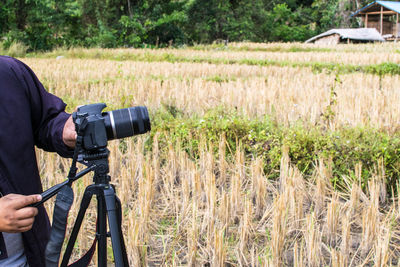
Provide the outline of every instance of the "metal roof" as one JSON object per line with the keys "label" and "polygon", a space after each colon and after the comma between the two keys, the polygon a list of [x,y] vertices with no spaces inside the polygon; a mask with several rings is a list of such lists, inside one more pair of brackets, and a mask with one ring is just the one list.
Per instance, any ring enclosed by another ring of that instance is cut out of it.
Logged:
{"label": "metal roof", "polygon": [[375,1],[358,10],[351,14],[351,17],[355,16],[361,12],[367,9],[376,4],[380,5],[386,8],[395,12],[400,13],[400,2],[394,1]]}
{"label": "metal roof", "polygon": [[353,29],[332,29],[326,32],[316,36],[307,40],[306,43],[309,43],[314,41],[320,38],[335,34],[339,34],[342,39],[360,40],[363,41],[379,41],[383,42],[385,41],[381,34],[374,28],[355,28]]}

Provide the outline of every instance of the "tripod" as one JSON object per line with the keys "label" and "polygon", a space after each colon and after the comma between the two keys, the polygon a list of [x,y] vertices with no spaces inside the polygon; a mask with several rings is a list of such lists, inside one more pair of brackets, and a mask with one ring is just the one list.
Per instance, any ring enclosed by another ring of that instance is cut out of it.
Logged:
{"label": "tripod", "polygon": [[[107,266],[107,237],[111,237],[113,253],[116,267],[124,267],[129,265],[121,227],[122,218],[121,205],[120,201],[116,195],[114,187],[110,183],[109,168],[107,142],[109,140],[122,138],[144,133],[150,130],[150,122],[147,109],[143,107],[130,108],[101,113],[106,106],[103,102],[79,107],[72,115],[77,134],[75,147],[70,170],[66,181],[54,186],[42,193],[42,200],[31,206],[38,206],[60,192],[55,203],[52,229],[45,253],[46,265],[51,266],[58,266],[59,257],[64,239],[68,213],[73,201],[73,193],[70,185],[76,180],[89,172],[94,171],[93,184],[88,186],[85,190],[79,211],[61,263],[62,267],[67,266],[86,211],[93,196],[97,197],[97,212],[98,216],[95,239],[91,249],[79,260],[70,266],[76,267],[85,266],[90,262],[97,241],[98,243],[98,266],[103,267]],[[77,174],[76,162],[84,164],[87,168]],[[109,226],[110,232],[107,232],[107,220]]]}
{"label": "tripod", "polygon": [[[83,196],[78,214],[65,251],[61,265],[62,267],[67,266],[86,211],[94,194],[97,199],[97,214],[98,214],[95,240],[92,249],[94,250],[95,243],[98,242],[98,266],[103,267],[107,266],[107,237],[111,237],[112,246],[115,263],[115,266],[120,267],[129,266],[126,250],[122,233],[121,224],[122,220],[121,205],[120,201],[116,195],[113,185],[110,184],[109,168],[108,159],[109,151],[104,148],[95,153],[81,155],[80,161],[85,161],[87,166],[94,171],[93,184],[88,186],[85,190]],[[109,223],[110,233],[107,232],[107,218]]]}

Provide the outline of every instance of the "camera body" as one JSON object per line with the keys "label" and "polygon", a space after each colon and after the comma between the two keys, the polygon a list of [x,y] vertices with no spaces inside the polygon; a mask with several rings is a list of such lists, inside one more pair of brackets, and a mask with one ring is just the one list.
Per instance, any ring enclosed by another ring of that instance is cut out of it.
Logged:
{"label": "camera body", "polygon": [[96,104],[92,104],[79,107],[77,111],[73,113],[73,118],[78,136],[82,136],[82,149],[90,151],[96,149],[105,148],[107,145],[107,135],[105,125],[105,120],[102,115],[102,111],[107,105],[103,103],[98,103]]}
{"label": "camera body", "polygon": [[82,138],[82,149],[88,151],[92,151],[107,147],[107,140],[117,139],[145,133],[151,130],[149,115],[146,107],[140,106],[116,110],[108,112],[101,112],[107,105],[103,103],[97,103],[79,107],[76,112],[73,113],[73,118],[78,136],[78,138]]}

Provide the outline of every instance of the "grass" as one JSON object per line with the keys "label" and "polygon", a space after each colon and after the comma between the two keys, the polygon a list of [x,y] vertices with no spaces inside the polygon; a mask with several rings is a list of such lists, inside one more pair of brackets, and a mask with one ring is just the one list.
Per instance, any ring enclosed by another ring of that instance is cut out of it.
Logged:
{"label": "grass", "polygon": [[[141,103],[146,105],[151,109],[156,110],[164,104],[174,106],[185,113],[203,115],[209,110],[222,106],[225,110],[235,110],[251,118],[259,118],[267,114],[272,120],[284,125],[291,125],[301,121],[306,122],[312,125],[328,123],[329,128],[345,126],[355,127],[365,125],[389,131],[396,131],[396,126],[400,120],[400,110],[396,108],[400,94],[397,88],[400,76],[380,76],[357,73],[341,75],[339,80],[334,73],[315,73],[308,69],[283,67],[268,67],[233,65],[216,65],[189,63],[180,63],[118,62],[106,60],[50,59],[24,59],[40,76],[42,81],[50,91],[65,98],[71,109],[76,105],[104,101],[113,109],[130,106]],[[225,80],[215,81],[216,74]],[[98,72],[98,66],[103,70]]]}
{"label": "grass", "polygon": [[[400,216],[400,203],[398,197],[399,144],[398,125],[400,117],[396,47],[388,44],[325,47],[296,44],[236,44],[164,50],[95,49],[91,50],[78,49],[33,55],[23,59],[36,73],[49,91],[62,97],[71,112],[76,105],[106,101],[109,110],[144,104],[150,109],[153,130],[151,134],[109,142],[111,177],[123,205],[123,227],[130,263],[134,266],[162,265],[167,266],[240,266],[324,266],[397,265],[400,253],[398,220]],[[62,181],[70,164],[68,160],[40,151],[38,157],[44,189]],[[76,246],[75,258],[87,248],[94,235],[95,210],[92,206]],[[86,176],[74,185],[76,199],[69,218],[72,223],[76,215],[83,188],[92,183]],[[45,204],[51,215],[53,202]],[[56,59],[59,54],[66,57]]]}
{"label": "grass", "polygon": [[10,45],[6,46],[4,42],[0,42],[0,55],[7,55],[13,57],[25,57],[27,53],[28,49],[28,47],[22,43],[18,42],[12,42]]}
{"label": "grass", "polygon": [[[323,49],[315,51],[310,48],[296,49],[291,52],[277,52],[272,49],[271,54],[266,56],[264,52],[253,55],[246,52],[234,57],[230,56],[235,54],[228,51],[218,52],[213,52],[214,56],[210,57],[210,52],[196,49],[189,55],[187,50],[179,50],[127,49],[114,50],[98,49],[78,49],[74,48],[69,50],[57,50],[53,52],[41,54],[32,54],[33,57],[54,58],[60,55],[67,58],[90,59],[105,59],[121,61],[158,62],[183,63],[233,64],[260,66],[271,66],[299,68],[310,68],[314,71],[320,72],[324,71],[333,72],[341,74],[357,73],[358,72],[377,75],[400,75],[400,57],[394,56],[387,53],[382,53],[371,58],[371,54],[363,53],[348,57],[347,53],[326,51]],[[300,56],[293,56],[299,51],[305,52],[296,54]],[[358,64],[350,64],[354,62]]]}
{"label": "grass", "polygon": [[[113,182],[117,184],[117,190],[123,204],[125,237],[131,261],[134,265],[175,265],[203,264],[222,265],[222,262],[236,264],[249,265],[255,255],[261,264],[294,265],[302,264],[330,265],[342,258],[349,265],[372,264],[381,253],[385,264],[397,264],[399,227],[395,221],[399,214],[397,199],[381,198],[385,195],[384,174],[380,171],[373,174],[365,191],[360,188],[361,177],[359,172],[354,179],[346,176],[348,187],[338,192],[332,183],[332,163],[321,160],[316,164],[314,173],[307,180],[290,161],[287,150],[283,149],[280,167],[280,176],[275,180],[269,180],[263,170],[263,161],[259,158],[252,160],[244,158],[244,151],[238,149],[229,161],[222,164],[208,149],[212,144],[205,141],[202,145],[201,157],[194,162],[177,144],[164,148],[155,136],[152,154],[145,156],[142,137],[128,142],[127,152],[122,155],[116,142],[110,143]],[[46,187],[56,182],[61,176],[46,167],[41,175],[50,182]],[[91,241],[90,230],[85,230],[78,239],[82,248]],[[41,153],[41,162],[54,162],[54,156]],[[71,223],[76,215],[76,205],[70,215]],[[86,220],[87,228],[93,230],[91,220]],[[90,178],[82,178],[85,184],[90,184]],[[294,257],[294,247],[297,254],[305,257]],[[222,151],[227,148],[221,143]],[[266,249],[271,251],[265,255]]]}
{"label": "grass", "polygon": [[[394,187],[397,181],[399,165],[400,136],[396,133],[390,134],[371,128],[365,128],[343,127],[337,130],[329,130],[322,126],[318,127],[307,125],[296,125],[289,127],[283,127],[276,122],[266,118],[257,120],[246,118],[234,113],[227,113],[220,110],[213,110],[201,117],[194,117],[188,118],[170,107],[166,111],[153,114],[153,132],[159,136],[159,141],[165,146],[169,143],[178,143],[192,159],[198,159],[200,154],[198,145],[203,137],[213,143],[218,143],[223,135],[229,151],[233,151],[240,147],[245,151],[248,158],[261,158],[263,162],[263,168],[265,172],[270,174],[268,178],[277,178],[276,170],[280,168],[281,148],[285,146],[289,147],[289,155],[293,163],[306,175],[311,175],[314,170],[314,166],[319,157],[332,160],[333,166],[332,171],[335,188],[341,188],[346,186],[340,178],[344,175],[353,175],[352,169],[359,163],[363,163],[365,169],[361,183],[363,188],[367,187],[367,182],[378,161],[382,158],[386,174],[386,184],[390,187]],[[212,150],[216,157],[221,152],[216,145]],[[225,157],[231,157],[227,151]]]}

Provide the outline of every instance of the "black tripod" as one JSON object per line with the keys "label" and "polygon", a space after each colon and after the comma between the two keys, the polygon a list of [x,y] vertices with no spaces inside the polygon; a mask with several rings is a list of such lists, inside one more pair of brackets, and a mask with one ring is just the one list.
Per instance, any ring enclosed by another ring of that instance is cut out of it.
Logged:
{"label": "black tripod", "polygon": [[[116,195],[114,188],[110,183],[108,160],[109,153],[107,149],[102,149],[95,153],[81,155],[80,162],[84,161],[94,173],[93,180],[94,184],[90,185],[85,189],[78,214],[64,254],[61,266],[67,266],[78,234],[86,211],[90,203],[92,196],[95,195],[97,199],[97,215],[98,213],[95,241],[92,247],[93,250],[97,240],[98,244],[98,266],[103,267],[107,266],[107,237],[111,237],[112,246],[115,263],[117,267],[129,266],[126,250],[122,233],[121,224],[122,220],[121,205],[120,201]],[[110,231],[111,232],[107,233],[107,217]]]}
{"label": "black tripod", "polygon": [[[49,189],[42,193],[42,200],[32,205],[36,207],[58,193],[54,210],[53,223],[50,237],[45,253],[46,265],[57,267],[64,238],[66,225],[68,217],[68,213],[73,201],[73,193],[70,185],[76,180],[89,172],[94,170],[93,184],[86,188],[83,197],[78,215],[65,251],[61,265],[63,267],[67,266],[86,211],[94,194],[97,199],[97,212],[98,216],[95,240],[89,252],[79,261],[70,266],[84,266],[89,263],[93,254],[96,242],[98,242],[98,266],[103,267],[107,266],[107,237],[111,237],[113,253],[116,267],[124,267],[129,265],[121,227],[122,217],[120,201],[116,195],[114,188],[110,183],[109,168],[107,142],[109,140],[122,138],[144,133],[150,130],[150,122],[146,107],[131,108],[102,113],[106,105],[102,103],[80,106],[72,115],[77,134],[76,143],[71,166],[67,180]],[[77,161],[89,167],[77,174]],[[107,232],[107,218],[110,232]]]}

